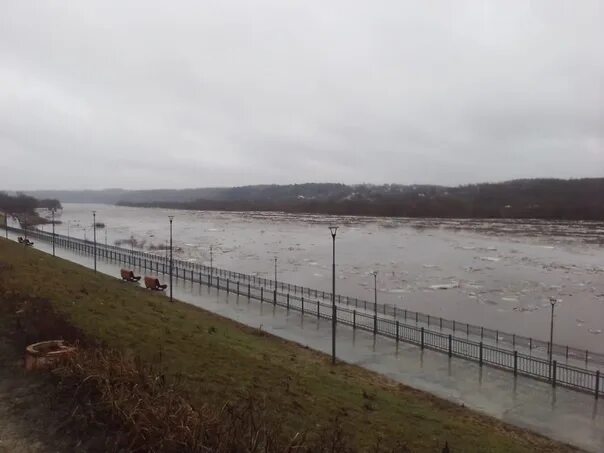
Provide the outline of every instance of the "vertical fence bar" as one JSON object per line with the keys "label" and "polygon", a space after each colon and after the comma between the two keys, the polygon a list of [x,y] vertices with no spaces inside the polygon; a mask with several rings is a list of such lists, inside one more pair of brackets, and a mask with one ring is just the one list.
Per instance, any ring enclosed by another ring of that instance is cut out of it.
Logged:
{"label": "vertical fence bar", "polygon": [[595,393],[595,398],[597,399],[599,398],[600,386],[600,370],[597,370],[596,372]]}
{"label": "vertical fence bar", "polygon": [[514,373],[515,377],[517,375],[518,367],[518,351],[514,350],[514,365],[513,363],[514,369]]}
{"label": "vertical fence bar", "polygon": [[482,366],[483,364],[483,344],[482,340],[479,344],[479,365]]}
{"label": "vertical fence bar", "polygon": [[400,321],[396,320],[396,342],[398,346],[399,340],[399,322]]}
{"label": "vertical fence bar", "polygon": [[421,330],[421,349],[424,349],[424,327],[422,327]]}
{"label": "vertical fence bar", "polygon": [[452,355],[452,336],[450,333],[448,336],[448,354],[450,358]]}
{"label": "vertical fence bar", "polygon": [[356,329],[356,310],[353,310],[353,330]]}

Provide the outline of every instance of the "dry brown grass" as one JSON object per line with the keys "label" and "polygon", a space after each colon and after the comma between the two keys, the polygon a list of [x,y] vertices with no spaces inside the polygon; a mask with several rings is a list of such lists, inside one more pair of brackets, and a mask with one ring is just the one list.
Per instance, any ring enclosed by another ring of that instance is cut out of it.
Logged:
{"label": "dry brown grass", "polygon": [[[70,420],[85,429],[91,425],[103,426],[121,433],[112,438],[112,444],[106,447],[116,450],[155,452],[217,452],[355,452],[336,417],[329,426],[310,432],[287,435],[281,428],[279,414],[270,409],[264,400],[251,393],[236,396],[218,409],[209,404],[196,407],[191,405],[184,389],[180,388],[177,381],[168,383],[161,371],[135,358],[126,356],[119,352],[97,348],[81,350],[67,361],[56,367],[52,372],[59,380],[59,389],[66,395],[72,395],[73,408]],[[409,450],[402,445],[391,451],[405,452]],[[378,442],[373,451],[383,451]]]}

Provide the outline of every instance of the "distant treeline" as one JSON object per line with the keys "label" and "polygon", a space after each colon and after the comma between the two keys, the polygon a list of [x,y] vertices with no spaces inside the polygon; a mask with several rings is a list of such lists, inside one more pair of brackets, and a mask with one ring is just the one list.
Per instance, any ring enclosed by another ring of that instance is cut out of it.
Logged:
{"label": "distant treeline", "polygon": [[21,222],[25,221],[30,225],[47,222],[36,213],[36,209],[42,208],[51,209],[62,209],[61,203],[55,199],[45,199],[39,200],[33,197],[18,193],[15,197],[0,191],[0,211],[14,217],[18,218]]}
{"label": "distant treeline", "polygon": [[[475,184],[456,187],[430,186],[374,185],[308,184],[281,186],[252,186],[222,189],[211,189],[212,199],[201,198],[193,200],[173,201],[145,201],[125,199],[117,204],[126,206],[155,207],[200,210],[249,211],[281,211],[291,213],[305,213],[375,216],[465,218],[529,218],[575,220],[604,220],[604,178],[569,180],[545,179],[516,180],[500,183]],[[173,198],[175,191],[170,191]]]}

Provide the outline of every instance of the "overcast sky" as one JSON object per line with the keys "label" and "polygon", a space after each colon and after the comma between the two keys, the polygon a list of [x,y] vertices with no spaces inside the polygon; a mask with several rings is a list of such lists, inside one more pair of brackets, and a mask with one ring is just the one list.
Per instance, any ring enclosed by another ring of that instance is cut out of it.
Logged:
{"label": "overcast sky", "polygon": [[0,189],[169,188],[305,182],[456,184],[527,177],[604,177],[604,1],[460,1],[244,0],[190,1],[0,1]]}

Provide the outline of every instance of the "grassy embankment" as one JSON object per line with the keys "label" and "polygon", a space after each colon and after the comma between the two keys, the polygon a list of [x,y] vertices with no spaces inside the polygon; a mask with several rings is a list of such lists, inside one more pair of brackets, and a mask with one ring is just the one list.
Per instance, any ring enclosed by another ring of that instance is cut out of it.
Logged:
{"label": "grassy embankment", "polygon": [[[447,440],[452,452],[497,452],[572,451],[565,446],[399,384],[357,367],[343,364],[332,367],[328,357],[180,302],[170,304],[166,297],[94,272],[64,260],[0,239],[0,304],[6,307],[0,310],[0,334],[15,322],[9,301],[27,301],[33,306],[46,301],[58,317],[74,327],[92,342],[136,357],[161,367],[166,379],[176,381],[194,408],[204,404],[222,408],[225,402],[252,393],[261,399],[266,408],[276,414],[286,432],[316,431],[318,426],[330,426],[337,417],[345,437],[361,451],[373,448],[380,437],[382,446],[393,447],[397,441],[414,451],[439,451]],[[53,329],[38,333],[39,337],[60,334],[62,324],[53,322]]]}

